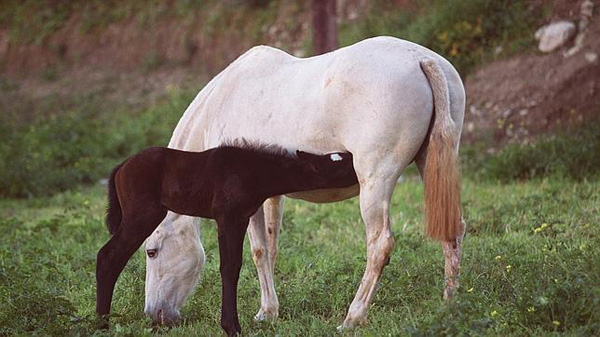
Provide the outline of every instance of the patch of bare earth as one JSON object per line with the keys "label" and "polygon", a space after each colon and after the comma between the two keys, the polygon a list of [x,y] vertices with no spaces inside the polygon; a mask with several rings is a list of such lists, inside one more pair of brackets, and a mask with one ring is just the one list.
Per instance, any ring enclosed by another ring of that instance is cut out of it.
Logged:
{"label": "patch of bare earth", "polygon": [[[589,123],[597,123],[600,119],[600,62],[598,53],[600,53],[600,26],[598,22],[595,14],[586,32],[582,48],[576,53],[567,57],[563,54],[573,46],[573,41],[563,48],[547,54],[536,51],[487,64],[481,67],[465,80],[468,101],[463,138],[468,143],[482,140],[493,141],[497,144],[507,142],[528,141],[538,134],[573,129]],[[552,20],[565,19],[576,19],[581,1],[556,1],[553,7]]]}

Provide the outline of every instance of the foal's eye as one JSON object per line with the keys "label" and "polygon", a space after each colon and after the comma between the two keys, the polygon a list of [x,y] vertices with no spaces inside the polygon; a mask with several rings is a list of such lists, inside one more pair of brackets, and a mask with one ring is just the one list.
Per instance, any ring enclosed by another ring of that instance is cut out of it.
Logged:
{"label": "foal's eye", "polygon": [[153,258],[156,257],[157,253],[157,249],[150,249],[146,250],[146,253],[149,258]]}

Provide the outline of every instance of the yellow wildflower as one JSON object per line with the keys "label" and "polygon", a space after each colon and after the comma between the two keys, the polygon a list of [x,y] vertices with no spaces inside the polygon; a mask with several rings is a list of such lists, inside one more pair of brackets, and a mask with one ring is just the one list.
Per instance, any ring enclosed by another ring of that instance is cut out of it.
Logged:
{"label": "yellow wildflower", "polygon": [[548,227],[549,225],[547,223],[543,223],[542,225],[541,223],[541,226],[534,229],[534,233],[538,233],[542,231]]}
{"label": "yellow wildflower", "polygon": [[509,273],[511,271],[512,267],[511,265],[507,265],[506,268],[507,273]]}
{"label": "yellow wildflower", "polygon": [[553,325],[555,325],[556,327],[560,326],[560,321],[554,320],[552,321]]}
{"label": "yellow wildflower", "polygon": [[502,256],[500,255],[498,255],[494,258],[497,260],[503,259],[502,258]]}
{"label": "yellow wildflower", "polygon": [[455,56],[459,54],[459,49],[457,44],[455,43],[453,43],[450,52],[449,51],[450,56]]}
{"label": "yellow wildflower", "polygon": [[494,317],[498,316],[498,312],[495,310],[491,312],[491,316]]}
{"label": "yellow wildflower", "polygon": [[472,287],[468,289],[467,292],[468,293],[472,293],[474,289],[473,287]]}
{"label": "yellow wildflower", "polygon": [[527,308],[527,311],[530,312],[530,313],[535,311],[535,308],[532,306],[531,306]]}

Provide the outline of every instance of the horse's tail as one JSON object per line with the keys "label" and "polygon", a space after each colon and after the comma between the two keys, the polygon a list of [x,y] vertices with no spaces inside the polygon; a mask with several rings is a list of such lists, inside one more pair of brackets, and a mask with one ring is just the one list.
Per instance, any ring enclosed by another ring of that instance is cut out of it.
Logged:
{"label": "horse's tail", "polygon": [[118,171],[123,165],[125,163],[121,163],[113,169],[108,182],[108,206],[106,218],[106,223],[110,234],[114,235],[120,227],[122,219],[122,212],[116,188],[115,181],[115,177]]}
{"label": "horse's tail", "polygon": [[460,136],[460,127],[452,120],[450,109],[449,89],[446,77],[438,62],[434,59],[426,58],[420,62],[421,67],[429,81],[433,93],[434,105],[433,124],[431,128],[426,153],[424,173],[425,197],[426,232],[431,238],[443,241],[452,241],[459,235],[462,230],[460,202],[460,171],[458,153],[458,144]]}

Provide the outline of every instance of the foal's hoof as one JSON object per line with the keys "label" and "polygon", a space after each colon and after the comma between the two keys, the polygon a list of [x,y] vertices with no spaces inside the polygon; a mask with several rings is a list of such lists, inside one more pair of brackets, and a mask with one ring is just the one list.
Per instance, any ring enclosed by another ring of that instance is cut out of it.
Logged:
{"label": "foal's hoof", "polygon": [[222,326],[225,331],[226,335],[231,337],[232,336],[242,336],[241,327],[237,326],[231,327],[224,327]]}
{"label": "foal's hoof", "polygon": [[103,315],[105,316],[97,316],[95,324],[96,329],[105,331],[109,330],[109,322],[108,315]]}

